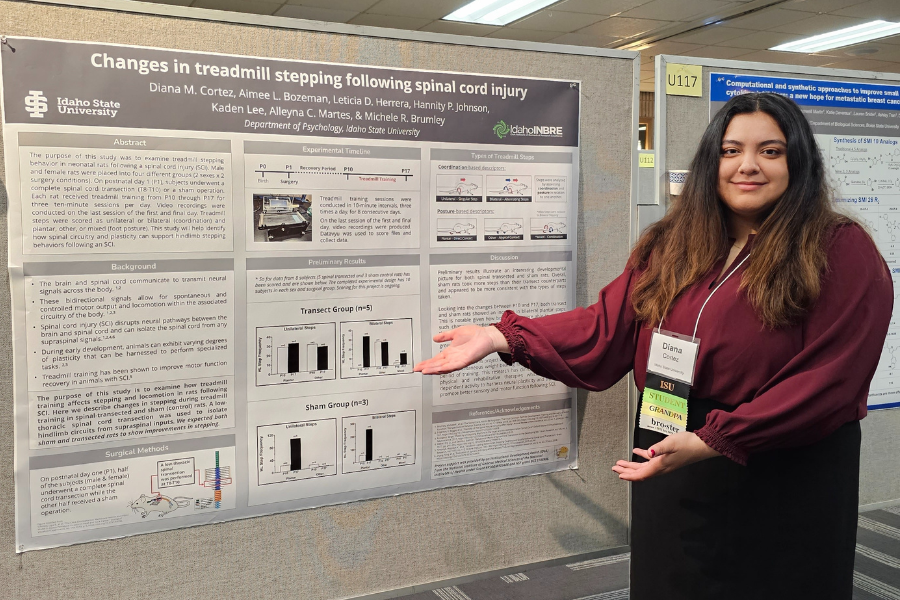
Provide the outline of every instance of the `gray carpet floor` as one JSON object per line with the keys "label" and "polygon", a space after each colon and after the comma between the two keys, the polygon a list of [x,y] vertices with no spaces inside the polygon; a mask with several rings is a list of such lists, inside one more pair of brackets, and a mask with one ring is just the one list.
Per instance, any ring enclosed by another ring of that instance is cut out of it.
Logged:
{"label": "gray carpet floor", "polygon": [[[629,553],[614,556],[557,566],[535,569],[404,596],[404,600],[628,600]],[[900,600],[900,507],[859,514],[853,600]]]}

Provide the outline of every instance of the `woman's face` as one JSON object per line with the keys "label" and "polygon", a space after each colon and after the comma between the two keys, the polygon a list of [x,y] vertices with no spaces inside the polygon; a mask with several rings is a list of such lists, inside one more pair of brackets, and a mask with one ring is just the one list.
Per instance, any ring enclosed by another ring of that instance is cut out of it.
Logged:
{"label": "woman's face", "polygon": [[756,112],[734,116],[730,122],[722,140],[719,169],[718,192],[722,201],[735,216],[759,226],[768,212],[781,197],[788,187],[789,177],[786,155],[786,139],[776,121],[766,113]]}

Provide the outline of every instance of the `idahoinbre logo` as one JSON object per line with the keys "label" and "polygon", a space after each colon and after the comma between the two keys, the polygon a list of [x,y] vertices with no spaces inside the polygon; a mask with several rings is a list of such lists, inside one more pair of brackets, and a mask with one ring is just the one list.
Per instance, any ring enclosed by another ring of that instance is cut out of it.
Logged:
{"label": "idahoinbre logo", "polygon": [[29,113],[32,118],[43,118],[44,114],[48,111],[48,102],[42,91],[31,90],[24,100],[27,112]]}
{"label": "idahoinbre logo", "polygon": [[559,138],[563,137],[563,127],[559,126],[533,125],[534,126],[513,125],[507,124],[504,120],[500,120],[493,128],[494,133],[501,139],[509,135],[515,137],[555,137]]}

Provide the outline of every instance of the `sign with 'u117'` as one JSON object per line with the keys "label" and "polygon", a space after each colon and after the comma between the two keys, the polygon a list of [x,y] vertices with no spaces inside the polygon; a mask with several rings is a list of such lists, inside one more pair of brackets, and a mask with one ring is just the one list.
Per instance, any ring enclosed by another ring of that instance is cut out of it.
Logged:
{"label": "sign with 'u117'", "polygon": [[666,94],[696,97],[702,97],[702,66],[696,65],[688,65],[672,63],[666,64]]}

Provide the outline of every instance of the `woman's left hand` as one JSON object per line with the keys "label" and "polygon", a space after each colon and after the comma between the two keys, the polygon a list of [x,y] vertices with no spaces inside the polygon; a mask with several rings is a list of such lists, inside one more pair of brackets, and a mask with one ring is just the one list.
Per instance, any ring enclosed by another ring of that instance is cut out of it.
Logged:
{"label": "woman's left hand", "polygon": [[631,481],[641,481],[671,471],[695,462],[720,455],[720,453],[710,447],[692,432],[681,432],[670,436],[646,450],[638,448],[633,449],[633,453],[648,460],[645,462],[632,462],[620,460],[611,469],[618,474],[620,479]]}

